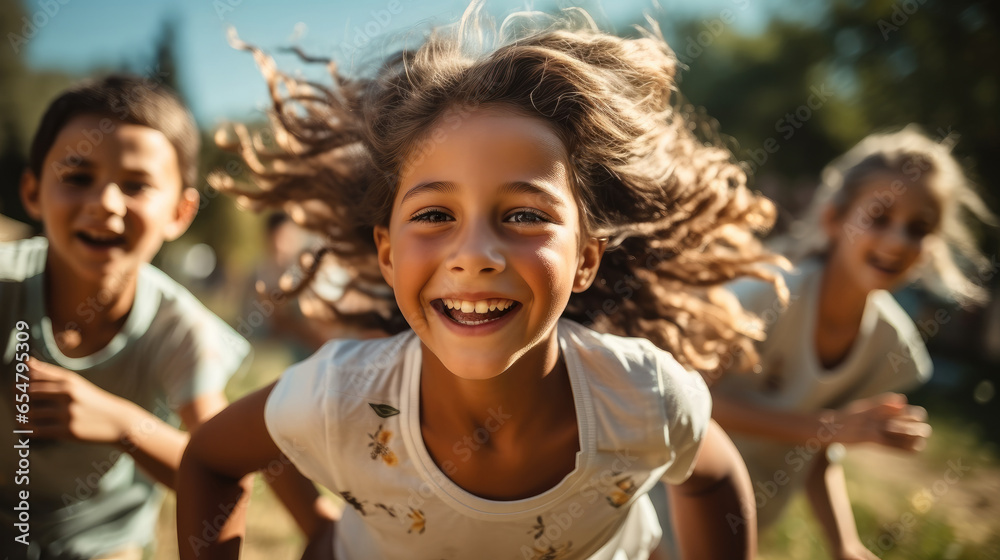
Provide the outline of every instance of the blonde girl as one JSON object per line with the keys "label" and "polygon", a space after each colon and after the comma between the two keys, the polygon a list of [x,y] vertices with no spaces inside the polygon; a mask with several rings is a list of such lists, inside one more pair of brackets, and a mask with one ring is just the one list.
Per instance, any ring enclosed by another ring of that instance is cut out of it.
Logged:
{"label": "blonde girl", "polygon": [[756,312],[765,324],[767,339],[757,347],[761,358],[756,375],[729,375],[712,389],[716,405],[712,416],[730,433],[750,469],[761,528],[774,520],[795,491],[804,487],[835,558],[877,558],[861,543],[850,507],[839,457],[845,444],[870,443],[910,451],[921,449],[930,433],[924,409],[909,405],[901,393],[928,381],[932,365],[918,329],[887,291],[917,279],[932,289],[964,304],[984,302],[985,292],[962,273],[958,261],[972,269],[986,265],[966,224],[969,213],[988,223],[994,220],[969,184],[946,143],[936,142],[911,125],[897,132],[869,136],[824,169],[821,186],[806,222],[798,226],[799,237],[789,239],[788,253],[798,269],[784,276],[791,296],[786,309],[772,288],[759,282],[737,282],[732,288],[747,309]]}
{"label": "blonde girl", "polygon": [[[260,190],[242,192],[253,205],[285,207],[299,223],[326,234],[329,248],[315,262],[332,257],[353,274],[345,293],[364,294],[374,302],[370,313],[348,313],[331,304],[342,320],[375,326],[396,335],[375,341],[333,340],[308,360],[290,368],[277,383],[239,402],[197,433],[185,456],[178,510],[181,558],[235,555],[241,528],[230,518],[218,540],[201,549],[201,533],[236,496],[235,481],[249,471],[288,464],[337,493],[348,503],[340,521],[320,518],[308,552],[338,558],[648,558],[661,533],[646,492],[661,478],[669,483],[683,551],[690,558],[750,558],[755,546],[748,480],[732,445],[710,418],[710,395],[696,370],[717,368],[722,349],[747,343],[736,313],[713,295],[712,288],[744,275],[768,277],[762,263],[771,261],[753,236],[773,220],[773,206],[746,190],[745,177],[728,153],[694,138],[688,121],[671,102],[677,61],[654,29],[638,40],[601,34],[583,12],[571,11],[543,27],[517,16],[501,27],[497,48],[480,48],[468,39],[484,34],[474,2],[458,27],[434,31],[420,47],[390,56],[371,77],[346,78],[329,62],[334,88],[297,81],[275,71],[271,60],[252,47],[272,90],[275,146],[263,146],[239,128],[237,146],[256,172]],[[726,516],[749,516],[750,525],[732,531]]]}

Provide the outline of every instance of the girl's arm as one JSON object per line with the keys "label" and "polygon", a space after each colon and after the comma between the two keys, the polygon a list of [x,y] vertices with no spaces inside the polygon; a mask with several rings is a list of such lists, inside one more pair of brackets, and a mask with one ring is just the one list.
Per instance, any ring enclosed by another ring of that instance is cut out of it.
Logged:
{"label": "girl's arm", "polygon": [[238,558],[245,530],[245,512],[250,492],[239,484],[240,479],[252,472],[263,469],[276,474],[271,484],[311,540],[310,550],[314,549],[318,537],[332,535],[331,527],[335,520],[332,510],[275,445],[264,424],[264,407],[274,383],[234,403],[207,422],[193,435],[182,459],[178,477],[177,524],[180,558],[186,560]]}
{"label": "girl's arm", "polygon": [[670,504],[673,511],[673,523],[682,559],[716,558],[737,559],[751,559],[756,555],[757,543],[756,510],[751,482],[745,466],[735,447],[718,424],[713,421],[708,426],[692,475],[681,485],[666,485]]}
{"label": "girl's arm", "polygon": [[824,531],[836,560],[878,560],[876,556],[863,546],[860,540],[847,492],[843,468],[839,463],[830,463],[825,452],[818,454],[809,472],[806,487],[807,493],[814,512]]}
{"label": "girl's arm", "polygon": [[838,443],[851,444],[868,442],[908,450],[920,450],[932,431],[926,421],[926,412],[923,408],[908,405],[904,394],[885,393],[864,399],[860,399],[839,410],[828,409],[806,412],[776,410],[747,403],[726,395],[713,394],[713,417],[725,430],[792,444],[802,444],[816,439],[822,444]]}

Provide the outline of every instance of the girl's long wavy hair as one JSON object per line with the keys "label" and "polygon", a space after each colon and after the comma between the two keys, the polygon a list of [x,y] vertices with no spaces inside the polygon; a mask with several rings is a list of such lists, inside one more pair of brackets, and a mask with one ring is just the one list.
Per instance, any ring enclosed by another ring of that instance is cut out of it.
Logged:
{"label": "girl's long wavy hair", "polygon": [[822,172],[820,185],[804,218],[793,225],[791,234],[775,242],[774,248],[784,253],[793,261],[815,256],[822,258],[828,253],[830,242],[822,225],[823,213],[831,206],[836,216],[844,217],[862,190],[876,175],[898,176],[900,196],[905,196],[905,189],[916,184],[925,185],[938,204],[940,218],[936,228],[924,241],[924,257],[911,275],[933,293],[965,306],[986,303],[988,293],[969,278],[970,271],[989,270],[992,264],[981,252],[969,224],[969,215],[988,225],[996,225],[996,219],[976,192],[951,152],[956,139],[952,134],[938,141],[931,139],[917,126],[911,124],[899,130],[872,134],[830,163]]}
{"label": "girl's long wavy hair", "polygon": [[[225,131],[216,137],[221,146],[240,151],[254,174],[258,189],[243,188],[221,173],[211,178],[215,187],[242,195],[252,207],[282,207],[301,225],[325,234],[328,247],[305,262],[311,273],[328,257],[347,269],[352,278],[345,291],[363,294],[372,302],[370,310],[348,313],[329,302],[338,319],[392,333],[407,328],[377,265],[373,226],[387,225],[401,169],[435,146],[427,134],[434,124],[454,122],[478,107],[500,106],[544,120],[562,138],[571,162],[573,187],[588,235],[608,238],[608,248],[591,289],[572,296],[563,315],[607,332],[647,338],[690,368],[709,373],[756,359],[751,338],[761,338],[760,324],[719,287],[737,277],[752,276],[784,286],[769,265],[783,260],[761,248],[757,234],[770,228],[776,215],[771,202],[747,190],[746,176],[729,152],[699,138],[700,123],[675,101],[678,62],[652,21],[639,38],[625,39],[601,33],[584,11],[568,9],[559,16],[517,15],[509,17],[494,36],[499,46],[487,49],[480,2],[473,2],[457,26],[433,30],[418,49],[405,49],[388,58],[371,77],[351,78],[340,73],[334,61],[322,59],[334,81],[330,87],[279,73],[272,59],[256,48],[233,39],[235,46],[252,51],[270,87],[273,142],[236,125],[234,138]],[[310,272],[293,292],[310,284]]]}

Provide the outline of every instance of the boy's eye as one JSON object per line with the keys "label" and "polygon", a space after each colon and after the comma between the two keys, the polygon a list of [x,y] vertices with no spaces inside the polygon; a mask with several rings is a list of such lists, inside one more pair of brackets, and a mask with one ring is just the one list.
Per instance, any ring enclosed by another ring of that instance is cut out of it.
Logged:
{"label": "boy's eye", "polygon": [[412,222],[439,223],[447,222],[452,220],[451,216],[440,210],[434,209],[430,209],[416,213],[412,216],[410,220]]}
{"label": "boy's eye", "polygon": [[72,172],[63,176],[61,180],[63,183],[76,186],[89,186],[93,179],[92,175],[90,173],[78,172]]}
{"label": "boy's eye", "polygon": [[509,215],[506,220],[515,223],[542,223],[550,221],[543,215],[539,212],[532,210],[524,209],[513,212]]}

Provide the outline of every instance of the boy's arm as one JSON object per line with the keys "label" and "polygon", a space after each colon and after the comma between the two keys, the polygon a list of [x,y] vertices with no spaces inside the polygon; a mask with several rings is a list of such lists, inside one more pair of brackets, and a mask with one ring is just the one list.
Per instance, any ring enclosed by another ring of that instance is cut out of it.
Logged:
{"label": "boy's arm", "polygon": [[[30,371],[29,393],[31,406],[30,421],[35,437],[73,440],[116,445],[133,456],[136,462],[157,481],[173,488],[175,476],[188,436],[164,422],[135,403],[99,388],[75,372],[31,358],[28,362]],[[211,399],[189,405],[189,410],[182,413],[182,417],[191,428],[225,405],[224,397],[217,395],[221,402]]]}
{"label": "boy's arm", "polygon": [[331,544],[317,541],[332,534],[329,530],[335,521],[335,516],[312,487],[287,460],[271,438],[264,421],[264,409],[267,398],[273,388],[272,384],[234,403],[207,422],[194,433],[182,459],[178,480],[177,525],[180,556],[182,560],[198,560],[222,558],[237,558],[245,529],[245,508],[250,495],[239,486],[240,479],[252,472],[277,465],[283,465],[276,488],[302,529],[309,528],[310,546]]}
{"label": "boy's arm", "polygon": [[745,466],[735,447],[717,423],[711,421],[707,429],[692,474],[683,484],[666,486],[670,505],[674,512],[673,523],[682,559],[714,558],[751,559],[756,555],[756,510],[751,482]]}
{"label": "boy's arm", "polygon": [[919,450],[930,435],[930,426],[925,423],[926,411],[920,407],[908,405],[904,394],[886,393],[855,401],[840,410],[825,409],[807,412],[776,410],[744,402],[725,395],[713,393],[713,407],[712,416],[725,430],[792,444],[800,444],[816,439],[825,444],[836,442],[845,444],[872,443],[908,450]]}
{"label": "boy's arm", "polygon": [[814,512],[824,531],[834,556],[838,560],[877,560],[877,557],[861,544],[847,491],[843,468],[839,463],[830,463],[824,451],[818,454],[809,471],[806,488],[808,496]]}

